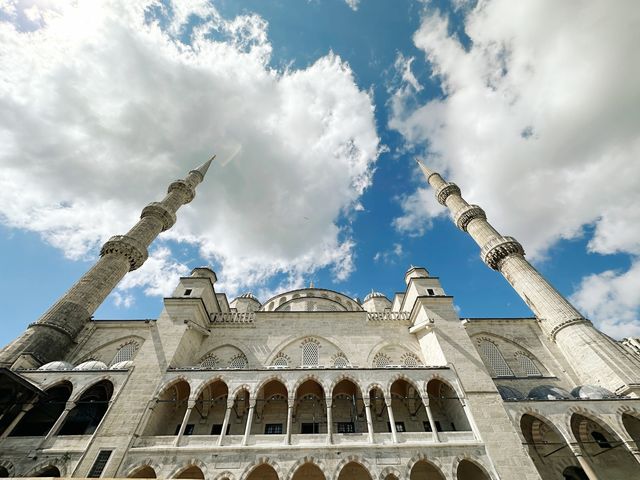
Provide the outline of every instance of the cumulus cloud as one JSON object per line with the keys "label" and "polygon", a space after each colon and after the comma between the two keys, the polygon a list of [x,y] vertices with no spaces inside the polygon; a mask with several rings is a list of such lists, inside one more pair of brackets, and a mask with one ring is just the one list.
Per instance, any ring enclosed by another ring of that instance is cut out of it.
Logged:
{"label": "cumulus cloud", "polygon": [[[266,281],[282,273],[298,279],[321,268],[331,268],[336,279],[345,279],[353,269],[353,239],[338,226],[338,219],[358,208],[360,195],[369,184],[379,145],[370,95],[358,87],[348,64],[330,52],[305,69],[279,71],[269,66],[271,50],[267,22],[252,13],[225,20],[208,1],[174,2],[107,0],[75,3],[39,2],[35,11],[32,2],[2,2],[0,20],[0,109],[0,221],[8,226],[33,231],[73,259],[94,255],[101,243],[111,235],[128,231],[146,203],[161,198],[167,185],[217,152],[219,161],[212,166],[193,203],[179,211],[177,225],[160,237],[197,247],[202,257],[219,262],[221,285],[231,293]],[[185,271],[162,245],[139,272],[128,276],[121,288],[143,286],[149,294],[167,294],[167,279]]]}
{"label": "cumulus cloud", "polygon": [[387,251],[380,251],[375,254],[373,258],[374,262],[379,262],[381,261],[388,264],[394,264],[399,259],[403,257],[404,251],[401,243],[394,243],[391,249]]}
{"label": "cumulus cloud", "polygon": [[[518,237],[532,258],[541,258],[556,241],[583,236],[585,224],[595,226],[588,249],[601,254],[625,252],[635,255],[640,251],[640,191],[637,180],[640,176],[640,116],[637,109],[640,98],[640,64],[629,60],[636,56],[640,11],[633,0],[618,2],[613,10],[604,2],[581,3],[575,2],[490,0],[481,2],[466,14],[464,28],[470,40],[466,47],[448,27],[447,19],[430,9],[413,38],[416,46],[423,51],[443,91],[442,97],[417,105],[412,89],[398,88],[390,102],[392,113],[389,125],[403,135],[409,147],[428,150],[427,162],[459,184],[467,199],[484,207],[493,223],[501,232]],[[421,229],[438,211],[418,201],[423,194],[420,190],[404,204],[405,214],[395,222],[399,229]]]}

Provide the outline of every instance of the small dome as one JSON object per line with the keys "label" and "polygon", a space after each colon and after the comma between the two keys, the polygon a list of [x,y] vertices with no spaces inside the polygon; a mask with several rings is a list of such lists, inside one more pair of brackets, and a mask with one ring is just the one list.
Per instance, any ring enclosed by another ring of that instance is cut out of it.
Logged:
{"label": "small dome", "polygon": [[107,368],[106,364],[102,362],[94,360],[90,360],[82,363],[78,365],[73,369],[76,370],[106,370]]}
{"label": "small dome", "polygon": [[133,360],[127,360],[125,361],[119,362],[114,364],[109,367],[110,370],[126,370],[130,368],[133,364]]}
{"label": "small dome", "polygon": [[251,292],[247,292],[242,294],[237,297],[239,299],[251,299],[259,303],[260,303],[258,299]]}
{"label": "small dome", "polygon": [[372,292],[365,296],[364,301],[365,302],[373,298],[385,298],[386,300],[386,296],[383,293],[374,291],[370,291]]}
{"label": "small dome", "polygon": [[503,400],[526,400],[525,396],[521,392],[514,388],[508,386],[498,385],[497,388],[499,393]]}
{"label": "small dome", "polygon": [[539,400],[554,400],[573,399],[572,395],[564,389],[559,387],[548,385],[543,385],[532,388],[528,395],[528,399]]}
{"label": "small dome", "polygon": [[571,391],[571,395],[579,399],[598,399],[617,398],[615,394],[608,390],[602,387],[594,385],[582,385],[575,388]]}
{"label": "small dome", "polygon": [[71,370],[74,368],[72,364],[62,361],[54,361],[43,365],[38,368],[38,370],[47,370],[52,371],[67,370]]}

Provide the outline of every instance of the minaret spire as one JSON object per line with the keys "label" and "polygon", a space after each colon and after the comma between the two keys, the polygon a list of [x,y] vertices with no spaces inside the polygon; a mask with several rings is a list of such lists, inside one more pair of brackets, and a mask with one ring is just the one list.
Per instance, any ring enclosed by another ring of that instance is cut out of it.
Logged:
{"label": "minaret spire", "polygon": [[[640,375],[630,367],[627,358],[620,358],[614,361],[603,358],[603,351],[615,358],[620,357],[620,352],[610,339],[602,334],[541,275],[526,259],[523,247],[515,238],[501,235],[487,220],[486,214],[481,207],[467,203],[456,184],[445,181],[439,173],[433,171],[418,160],[417,161],[427,181],[434,190],[438,202],[448,208],[455,224],[474,239],[481,249],[480,255],[484,263],[491,268],[500,272],[530,308],[538,319],[542,329],[552,340],[557,342],[569,360],[575,358],[580,360],[573,367],[583,383],[597,383],[619,392],[638,383]],[[594,344],[598,345],[599,353],[594,348]]]}
{"label": "minaret spire", "polygon": [[97,263],[86,273],[36,322],[30,325],[25,333],[0,352],[0,366],[18,365],[28,367],[34,367],[51,361],[63,359],[78,335],[104,300],[127,273],[140,267],[148,257],[148,247],[162,231],[169,229],[175,223],[177,210],[182,206],[192,201],[195,196],[197,186],[203,181],[214,156],[196,169],[189,172],[186,178],[172,182],[164,199],[159,202],[152,202],[143,209],[139,221],[124,235],[113,236],[103,245]]}

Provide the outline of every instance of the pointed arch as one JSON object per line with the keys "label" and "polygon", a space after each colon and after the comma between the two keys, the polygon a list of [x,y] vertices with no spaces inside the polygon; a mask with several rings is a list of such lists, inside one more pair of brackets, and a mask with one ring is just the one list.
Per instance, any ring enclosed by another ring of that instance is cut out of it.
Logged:
{"label": "pointed arch", "polygon": [[513,377],[514,374],[511,368],[506,361],[501,351],[495,341],[485,336],[478,336],[476,339],[476,344],[479,352],[484,362],[492,377]]}
{"label": "pointed arch", "polygon": [[305,480],[308,478],[311,480],[322,480],[317,477],[313,478],[309,472],[302,472],[301,469],[308,465],[316,467],[322,475],[322,479],[326,479],[326,467],[322,461],[312,456],[305,456],[297,461],[290,469],[288,474],[285,480],[293,480],[298,476],[300,476],[300,480]]}
{"label": "pointed arch", "polygon": [[[334,472],[333,480],[370,480],[376,477],[375,471],[367,460],[357,455],[350,455],[343,459],[337,466]],[[350,465],[356,465],[362,468],[355,474],[346,470]]]}
{"label": "pointed arch", "polygon": [[264,466],[268,467],[272,470],[275,475],[275,480],[282,478],[281,469],[277,462],[267,457],[258,457],[255,461],[247,466],[244,470],[240,477],[241,480],[249,480],[252,474],[255,470]]}

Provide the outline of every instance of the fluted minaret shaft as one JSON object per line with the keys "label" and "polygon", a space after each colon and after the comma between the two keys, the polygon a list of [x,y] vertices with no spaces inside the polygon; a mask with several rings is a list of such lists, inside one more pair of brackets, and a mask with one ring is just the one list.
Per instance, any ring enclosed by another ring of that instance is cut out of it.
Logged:
{"label": "fluted minaret shaft", "polygon": [[167,230],[175,223],[177,210],[194,198],[197,185],[201,184],[213,158],[197,169],[190,171],[185,179],[175,181],[169,186],[167,194],[161,202],[152,202],[143,209],[139,220],[126,234],[112,237],[101,247],[100,258],[92,268],[86,273],[36,322],[30,325],[24,334],[9,345],[0,354],[0,366],[11,366],[21,355],[32,357],[27,363],[45,363],[63,358],[80,332],[100,305],[127,273],[140,267],[148,257],[148,247],[161,232]]}
{"label": "fluted minaret shaft", "polygon": [[500,272],[530,308],[539,320],[542,330],[561,347],[568,359],[579,359],[579,364],[574,365],[575,373],[586,383],[598,383],[613,389],[620,389],[638,382],[639,376],[633,368],[629,368],[628,359],[622,356],[619,346],[595,329],[590,322],[572,305],[526,260],[523,247],[515,238],[501,235],[487,220],[484,210],[480,206],[469,204],[462,196],[459,187],[455,184],[444,180],[440,174],[429,169],[420,162],[418,163],[430,186],[434,189],[437,201],[448,208],[455,223],[461,230],[467,232],[480,247],[482,260],[491,268]]}

